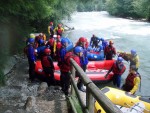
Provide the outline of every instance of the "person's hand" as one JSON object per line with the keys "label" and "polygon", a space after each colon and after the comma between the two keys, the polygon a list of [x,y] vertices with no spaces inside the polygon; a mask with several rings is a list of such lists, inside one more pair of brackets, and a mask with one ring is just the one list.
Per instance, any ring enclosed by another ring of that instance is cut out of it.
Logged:
{"label": "person's hand", "polygon": [[34,61],[35,66],[36,64],[36,62]]}
{"label": "person's hand", "polygon": [[130,95],[132,95],[132,93],[130,92],[126,92]]}
{"label": "person's hand", "polygon": [[107,78],[108,74],[107,74],[103,77]]}

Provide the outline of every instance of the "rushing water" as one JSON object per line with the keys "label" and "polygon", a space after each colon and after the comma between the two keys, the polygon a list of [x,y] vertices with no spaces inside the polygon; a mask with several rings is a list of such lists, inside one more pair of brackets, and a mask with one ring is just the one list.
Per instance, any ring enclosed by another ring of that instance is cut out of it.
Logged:
{"label": "rushing water", "polygon": [[[150,55],[150,42],[149,37],[150,39],[150,23],[137,21],[135,20],[124,19],[111,16],[106,12],[83,12],[79,13],[76,13],[72,15],[72,20],[68,22],[69,21],[64,21],[66,25],[70,26],[75,28],[75,30],[69,31],[64,35],[69,37],[75,42],[79,37],[83,36],[87,38],[89,40],[93,33],[99,37],[103,37],[105,39],[112,39],[117,50],[121,50],[123,51],[130,52],[131,49],[136,49],[138,54],[140,58],[140,64],[139,73],[141,74],[142,78],[142,83],[141,92],[136,92],[140,95],[146,96],[150,96],[150,90],[149,85],[150,87],[150,64],[149,66],[150,61],[149,57]],[[124,81],[128,73],[128,68],[122,77]],[[126,61],[125,63],[128,67],[128,63]]]}

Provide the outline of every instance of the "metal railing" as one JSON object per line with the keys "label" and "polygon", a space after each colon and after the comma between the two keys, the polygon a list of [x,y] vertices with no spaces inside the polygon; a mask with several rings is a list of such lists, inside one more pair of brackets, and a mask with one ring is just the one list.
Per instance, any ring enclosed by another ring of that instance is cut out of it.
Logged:
{"label": "metal railing", "polygon": [[[86,74],[78,64],[72,59],[70,59],[72,66],[73,66],[70,78],[71,78],[71,94],[72,96],[75,95],[78,97],[79,102],[82,109],[83,113],[94,113],[94,99],[97,100],[97,101],[105,111],[107,113],[122,113],[120,109],[116,107],[117,106],[113,104],[99,89],[86,75]],[[86,105],[81,98],[81,97],[75,82],[75,70],[77,71],[79,76],[86,87]],[[73,109],[74,113],[78,113],[77,112],[73,106]]]}

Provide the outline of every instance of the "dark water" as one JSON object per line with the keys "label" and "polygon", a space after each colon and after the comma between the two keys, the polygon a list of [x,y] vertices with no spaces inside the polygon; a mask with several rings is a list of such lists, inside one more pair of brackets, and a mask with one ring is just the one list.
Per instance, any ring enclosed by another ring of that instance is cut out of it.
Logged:
{"label": "dark water", "polygon": [[[76,13],[72,15],[72,20],[68,22],[69,21],[64,21],[68,26],[76,28],[75,29],[75,30],[69,31],[64,35],[68,37],[69,37],[73,40],[74,44],[78,39],[79,37],[83,36],[87,38],[89,40],[93,33],[99,37],[103,37],[105,39],[111,39],[114,41],[114,45],[118,51],[123,51],[130,52],[131,49],[136,49],[138,54],[140,58],[140,64],[139,73],[141,74],[142,78],[142,83],[141,92],[138,91],[137,94],[145,96],[150,96],[150,87],[149,89],[150,83],[150,64],[149,66],[150,60],[149,58],[150,54],[150,39],[149,41],[150,35],[150,23],[145,22],[141,22],[133,20],[118,18],[110,16],[107,12],[84,12],[80,13]],[[122,83],[126,77],[128,73],[128,69],[129,63],[125,62],[127,69],[125,73],[123,74],[122,79],[123,77]]]}

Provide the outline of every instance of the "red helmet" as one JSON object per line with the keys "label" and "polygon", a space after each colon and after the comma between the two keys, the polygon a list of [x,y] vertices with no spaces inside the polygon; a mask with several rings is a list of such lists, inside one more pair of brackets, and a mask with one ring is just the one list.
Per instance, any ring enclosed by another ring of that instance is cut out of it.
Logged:
{"label": "red helmet", "polygon": [[51,25],[53,25],[53,22],[48,23]]}
{"label": "red helmet", "polygon": [[47,47],[44,51],[45,54],[47,54],[51,53],[51,50],[48,48]]}
{"label": "red helmet", "polygon": [[49,41],[48,41],[50,46],[53,46],[54,44],[54,38],[50,38]]}
{"label": "red helmet", "polygon": [[79,40],[79,42],[86,42],[86,38],[82,37],[80,37]]}
{"label": "red helmet", "polygon": [[61,46],[61,42],[57,42],[56,48],[57,47],[59,49],[60,49],[62,45]]}

